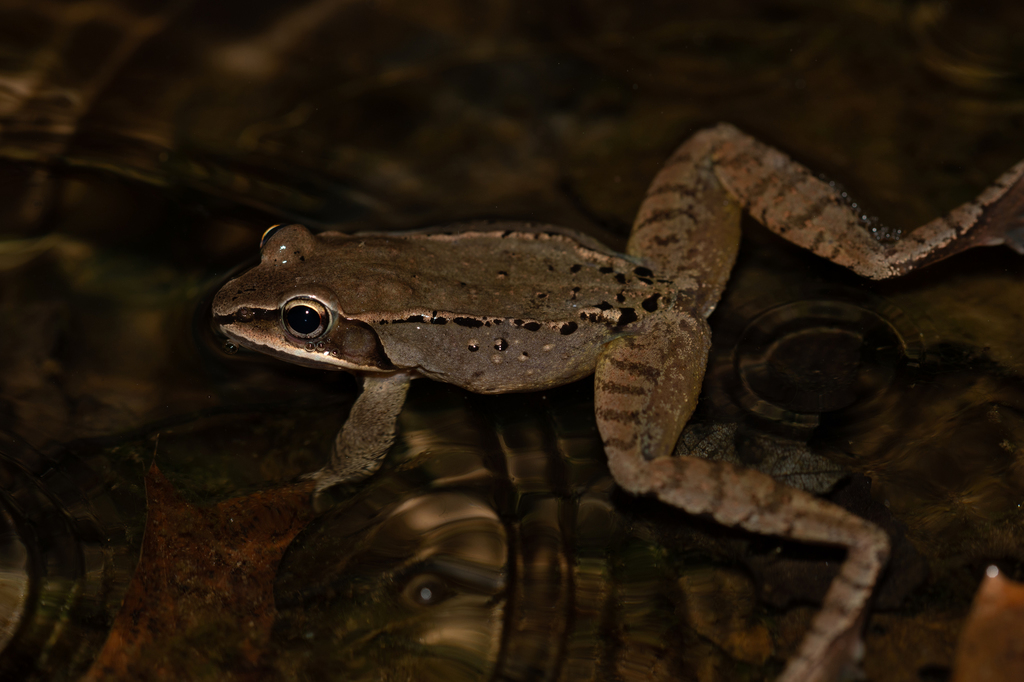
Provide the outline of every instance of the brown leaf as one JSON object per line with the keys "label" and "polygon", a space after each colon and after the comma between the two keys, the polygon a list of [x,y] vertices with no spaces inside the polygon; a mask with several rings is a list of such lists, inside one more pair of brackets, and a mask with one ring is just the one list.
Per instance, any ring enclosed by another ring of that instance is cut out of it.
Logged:
{"label": "brown leaf", "polygon": [[219,679],[248,679],[258,676],[257,665],[276,616],[272,587],[277,568],[286,547],[314,515],[310,500],[314,482],[307,482],[227,500],[210,507],[196,507],[182,500],[153,463],[146,477],[148,513],[140,561],[107,641],[83,680]]}
{"label": "brown leaf", "polygon": [[961,634],[955,655],[951,682],[1016,682],[1024,678],[1024,585],[1004,578],[999,572],[990,568],[976,595]]}

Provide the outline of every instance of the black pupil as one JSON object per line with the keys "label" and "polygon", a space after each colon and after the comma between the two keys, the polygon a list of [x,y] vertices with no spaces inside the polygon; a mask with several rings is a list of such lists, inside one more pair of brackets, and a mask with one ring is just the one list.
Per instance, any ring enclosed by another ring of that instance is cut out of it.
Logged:
{"label": "black pupil", "polygon": [[319,312],[310,306],[302,305],[297,305],[290,308],[287,312],[286,316],[289,327],[298,334],[306,335],[315,332],[321,325],[321,318]]}

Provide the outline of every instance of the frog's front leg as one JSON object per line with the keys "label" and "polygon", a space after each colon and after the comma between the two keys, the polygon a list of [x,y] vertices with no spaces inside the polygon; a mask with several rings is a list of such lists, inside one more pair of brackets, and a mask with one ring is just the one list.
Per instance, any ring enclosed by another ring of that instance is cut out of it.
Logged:
{"label": "frog's front leg", "polygon": [[692,514],[707,514],[722,524],[808,542],[845,547],[848,553],[795,657],[791,658],[780,680],[789,682],[837,680],[844,667],[855,664],[862,651],[860,632],[873,586],[888,557],[888,537],[874,525],[837,506],[780,483],[762,473],[725,463],[670,455],[680,430],[691,414],[698,398],[710,337],[704,317],[676,310],[657,318],[643,334],[616,339],[603,352],[596,370],[595,405],[598,425],[616,483],[633,494],[653,494],[659,499]]}
{"label": "frog's front leg", "polygon": [[383,459],[395,440],[397,419],[405,400],[411,378],[409,374],[399,373],[382,377],[368,376],[364,379],[362,390],[352,407],[347,420],[336,438],[329,463],[313,475],[317,483],[318,492],[337,484],[357,482],[374,474],[380,467]]}

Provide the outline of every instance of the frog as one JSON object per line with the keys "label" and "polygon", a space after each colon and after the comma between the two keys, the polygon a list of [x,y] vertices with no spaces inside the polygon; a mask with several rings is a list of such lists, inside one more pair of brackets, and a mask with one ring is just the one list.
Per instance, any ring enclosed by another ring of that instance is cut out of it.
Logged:
{"label": "frog", "polygon": [[395,440],[398,419],[412,379],[433,379],[481,394],[539,391],[594,375],[594,413],[611,474],[619,488],[749,532],[843,548],[847,553],[810,627],[778,678],[784,682],[813,682],[835,679],[856,670],[863,653],[862,632],[875,584],[889,557],[889,537],[879,527],[825,500],[734,464],[672,454],[678,438],[694,411],[700,393],[711,340],[708,320],[725,288],[739,248],[741,216],[744,212],[785,240],[871,280],[896,277],[973,247],[1006,245],[1024,254],[1024,162],[1016,164],[973,200],[895,240],[877,239],[868,216],[837,187],[780,151],[724,122],[697,132],[676,149],[655,176],[643,198],[623,254],[581,233],[551,225],[510,221],[480,221],[409,232],[314,233],[299,224],[274,226],[261,239],[259,264],[223,285],[212,301],[213,323],[230,342],[299,365],[350,372],[362,378],[361,390],[335,440],[328,464],[312,475],[320,492],[339,484],[356,485],[375,474]]}

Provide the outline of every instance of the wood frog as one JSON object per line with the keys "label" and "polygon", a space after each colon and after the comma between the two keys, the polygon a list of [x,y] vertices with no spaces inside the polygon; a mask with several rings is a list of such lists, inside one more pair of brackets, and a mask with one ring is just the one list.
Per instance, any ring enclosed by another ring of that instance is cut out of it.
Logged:
{"label": "wood frog", "polygon": [[888,244],[873,237],[862,213],[837,190],[782,153],[723,123],[695,134],[672,155],[654,179],[641,206],[624,254],[615,252],[582,235],[556,227],[514,222],[479,222],[445,229],[402,233],[314,234],[298,224],[272,228],[263,236],[260,264],[224,285],[213,302],[213,316],[221,331],[236,343],[301,365],[352,372],[363,377],[363,388],[335,442],[330,462],[315,475],[319,489],[372,476],[395,439],[396,422],[411,379],[423,377],[448,382],[478,394],[541,390],[595,374],[595,414],[612,474],[622,488],[749,531],[846,548],[848,554],[797,654],[790,659],[780,679],[790,682],[836,679],[862,652],[860,632],[874,584],[889,555],[888,538],[878,527],[838,507],[756,472],[724,463],[670,455],[698,399],[710,342],[709,317],[720,297],[737,254],[742,210],[783,238],[864,276],[878,279],[896,276],[974,246],[1004,244],[1024,253],[1024,162],[1017,164],[976,199]]}

